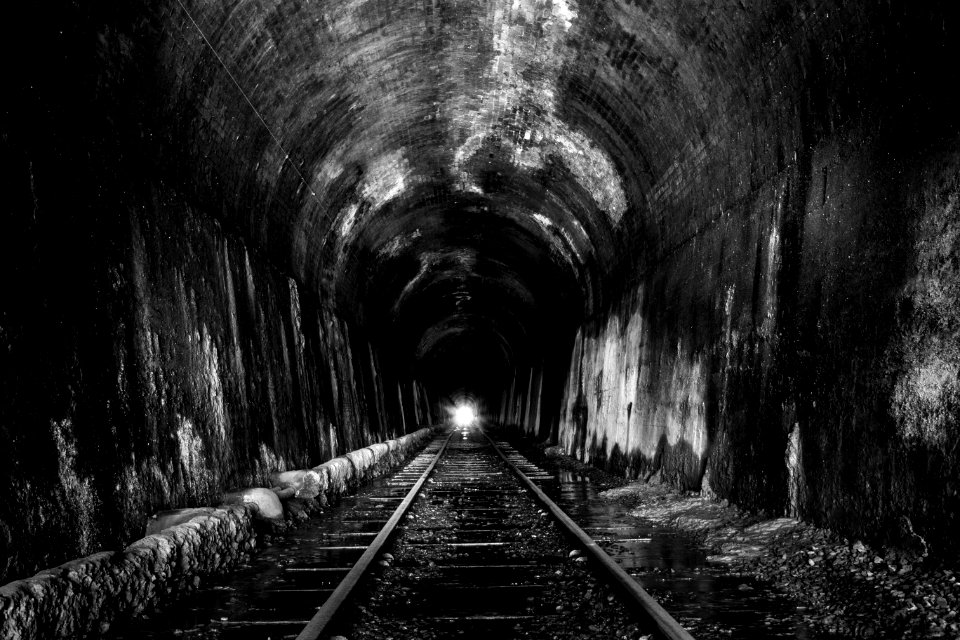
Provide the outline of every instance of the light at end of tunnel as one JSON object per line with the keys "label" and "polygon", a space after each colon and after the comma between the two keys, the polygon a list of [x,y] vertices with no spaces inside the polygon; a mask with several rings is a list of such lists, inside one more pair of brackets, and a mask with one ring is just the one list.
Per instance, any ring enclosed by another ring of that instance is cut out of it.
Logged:
{"label": "light at end of tunnel", "polygon": [[465,405],[459,405],[454,409],[453,416],[453,422],[458,427],[464,427],[471,426],[477,418],[474,410],[471,406]]}

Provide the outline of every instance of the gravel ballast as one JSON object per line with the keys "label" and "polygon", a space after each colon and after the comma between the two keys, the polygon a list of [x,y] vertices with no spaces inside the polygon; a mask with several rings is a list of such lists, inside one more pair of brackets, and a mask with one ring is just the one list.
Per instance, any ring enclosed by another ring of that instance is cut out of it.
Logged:
{"label": "gravel ballast", "polygon": [[556,448],[546,448],[541,455],[560,467],[589,475],[591,480],[607,488],[600,495],[621,505],[626,513],[641,520],[677,529],[698,537],[709,554],[709,561],[727,564],[730,572],[762,579],[794,600],[811,629],[840,638],[960,638],[960,571],[929,556],[919,536],[912,548],[877,548],[788,517],[772,518],[740,510],[736,506],[691,492],[680,492],[665,484],[628,481],[591,467],[560,453]]}

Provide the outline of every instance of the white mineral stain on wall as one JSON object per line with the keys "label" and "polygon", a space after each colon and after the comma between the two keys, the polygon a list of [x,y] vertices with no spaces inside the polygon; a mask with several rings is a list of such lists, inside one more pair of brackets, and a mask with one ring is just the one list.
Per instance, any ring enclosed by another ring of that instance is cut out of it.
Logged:
{"label": "white mineral stain on wall", "polygon": [[132,225],[131,261],[132,279],[136,304],[135,332],[137,344],[137,355],[145,384],[144,399],[148,405],[160,405],[161,399],[160,390],[162,386],[162,371],[159,358],[159,336],[152,329],[153,315],[152,311],[153,303],[146,273],[148,262],[146,255],[145,241],[140,228],[139,221],[134,218]]}
{"label": "white mineral stain on wall", "polygon": [[244,245],[244,261],[247,287],[250,300],[255,300],[257,299],[253,268],[251,267],[249,252]]}
{"label": "white mineral stain on wall", "polygon": [[212,474],[208,466],[202,437],[191,419],[178,414],[176,435],[179,448],[180,467],[183,478],[183,485],[187,487],[192,496],[205,496],[211,484]]}
{"label": "white mineral stain on wall", "polygon": [[578,330],[571,353],[564,397],[564,405],[561,415],[558,437],[559,443],[568,454],[583,459],[583,452],[576,440],[576,425],[578,418],[576,411],[576,405],[582,390],[583,381],[582,374],[583,331],[581,326]]}
{"label": "white mineral stain on wall", "polygon": [[383,258],[399,256],[402,251],[416,240],[422,236],[422,231],[418,228],[411,233],[395,237],[378,252],[378,256]]}
{"label": "white mineral stain on wall", "polygon": [[226,439],[228,418],[225,409],[223,387],[219,369],[218,351],[206,326],[204,325],[201,332],[201,346],[200,357],[203,370],[203,381],[205,385],[209,408],[216,437],[223,443]]}
{"label": "white mineral stain on wall", "polygon": [[335,426],[334,424],[330,423],[328,426],[329,439],[330,445],[330,449],[332,456],[336,456],[340,454],[340,447]]}
{"label": "white mineral stain on wall", "polygon": [[[779,281],[778,274],[781,263],[781,239],[779,231],[781,227],[787,188],[780,188],[776,196],[773,220],[767,237],[765,263],[763,274],[763,293],[760,302],[763,315],[758,328],[761,336],[770,343],[775,340],[777,329],[776,324],[778,299],[777,285]],[[765,358],[772,358],[772,350],[765,349]],[[772,362],[767,361],[766,366],[772,366]]]}
{"label": "white mineral stain on wall", "polygon": [[733,284],[727,287],[724,303],[724,352],[725,362],[729,363],[733,362],[733,358],[739,342],[739,331],[734,328],[734,304],[736,288]]}
{"label": "white mineral stain on wall", "polygon": [[799,424],[795,423],[789,435],[785,457],[788,476],[788,515],[792,517],[801,517],[803,496],[805,491],[805,484],[803,472],[803,458]]}
{"label": "white mineral stain on wall", "polygon": [[409,295],[416,290],[420,283],[426,279],[432,268],[442,260],[442,255],[436,252],[424,252],[419,257],[420,266],[418,272],[404,287],[394,304],[394,310],[398,309]]}
{"label": "white mineral stain on wall", "polygon": [[[619,170],[600,144],[559,117],[559,79],[566,62],[578,52],[566,42],[577,28],[578,4],[572,0],[491,0],[463,9],[488,41],[482,44],[460,37],[435,5],[410,9],[422,15],[422,26],[414,18],[393,29],[382,28],[383,11],[367,0],[349,0],[327,9],[317,35],[342,49],[334,67],[313,70],[331,87],[348,84],[355,88],[349,97],[330,92],[318,97],[313,107],[321,113],[334,101],[350,100],[349,117],[363,124],[354,128],[360,137],[333,143],[308,178],[321,210],[329,208],[337,213],[329,240],[345,239],[366,221],[357,217],[371,215],[418,184],[435,180],[438,169],[451,176],[460,192],[481,195],[485,192],[475,172],[489,145],[497,145],[498,155],[526,173],[544,170],[550,162],[561,165],[615,226],[627,210],[627,200]],[[433,155],[417,156],[403,152],[420,144],[410,122],[434,122],[446,128],[448,156],[438,160],[448,166],[438,167]],[[361,202],[342,209],[333,203],[334,183],[353,173],[355,165],[364,171],[356,193]],[[428,69],[404,62],[418,57],[411,53],[411,42],[420,47],[443,43],[435,64]],[[411,111],[411,94],[424,91],[438,92],[435,98]],[[374,46],[346,46],[373,29],[380,29]],[[404,143],[387,137],[386,131],[409,131],[413,139]],[[424,82],[433,72],[447,79],[441,86]],[[576,236],[583,232],[565,221],[563,232]],[[306,215],[300,222],[305,234],[314,232]],[[578,245],[581,253],[589,246],[589,240]]]}
{"label": "white mineral stain on wall", "polygon": [[231,369],[242,377],[244,370],[240,340],[240,333],[238,319],[236,295],[228,244],[223,242],[222,251],[224,268],[225,288],[228,299],[227,313],[229,314],[230,338],[230,345]]}
{"label": "white mineral stain on wall", "polygon": [[558,127],[555,140],[556,144],[565,163],[581,186],[592,195],[598,207],[609,215],[614,224],[619,223],[627,208],[627,203],[620,176],[615,166],[607,154],[582,133],[565,127]]}
{"label": "white mineral stain on wall", "polygon": [[99,529],[97,515],[100,503],[94,489],[91,477],[80,477],[76,467],[77,448],[71,419],[66,418],[58,421],[51,421],[51,431],[57,451],[58,459],[58,475],[64,495],[71,505],[71,509],[77,515],[77,549],[83,555],[94,551]]}
{"label": "white mineral stain on wall", "polygon": [[[297,376],[302,378],[306,371],[306,351],[305,336],[303,330],[302,312],[300,298],[297,283],[294,279],[288,277],[288,285],[290,293],[290,310],[291,320],[293,327],[293,337],[296,349],[297,369]],[[305,424],[307,419],[304,413]]]}
{"label": "white mineral stain on wall", "polygon": [[340,162],[340,158],[343,154],[343,148],[339,147],[331,152],[321,166],[317,174],[314,190],[327,187],[343,174],[344,168],[343,164]]}
{"label": "white mineral stain on wall", "polygon": [[[642,353],[641,349],[627,349],[622,355],[622,386],[618,388],[619,392],[617,418],[617,442],[623,442],[622,450],[629,453],[637,448],[637,438],[633,432],[639,429],[636,397],[639,386]],[[643,343],[644,318],[638,313],[634,313],[629,318],[624,337],[625,343],[629,345],[638,345]],[[628,476],[633,476],[638,470],[632,467],[626,470]]]}
{"label": "white mineral stain on wall", "polygon": [[350,233],[356,222],[356,219],[359,207],[356,203],[351,203],[346,206],[338,217],[339,219],[339,235],[341,239],[346,238]]}
{"label": "white mineral stain on wall", "polygon": [[[586,135],[572,128],[558,116],[557,85],[563,67],[572,50],[566,46],[566,38],[577,17],[574,4],[563,0],[546,3],[535,0],[502,0],[490,3],[485,31],[492,34],[494,55],[481,83],[485,87],[479,97],[471,92],[457,92],[446,102],[445,111],[451,115],[456,133],[466,132],[452,154],[455,173],[463,190],[478,193],[482,191],[466,166],[488,140],[495,140],[509,151],[514,165],[527,170],[543,169],[548,156],[559,157],[582,188],[593,197],[598,208],[606,212],[614,224],[620,221],[628,206],[620,175],[610,157]],[[536,104],[538,114],[528,120],[523,105]]]}
{"label": "white mineral stain on wall", "polygon": [[368,164],[360,190],[361,195],[373,205],[374,210],[378,209],[399,196],[405,191],[412,174],[412,169],[404,154],[402,148],[379,156]]}
{"label": "white mineral stain on wall", "polygon": [[949,400],[960,396],[960,359],[951,362],[935,351],[936,347],[916,349],[921,351],[898,380],[894,389],[893,410],[900,423],[902,436],[908,441],[919,441],[935,446],[945,446],[950,435],[948,427],[949,418],[943,410]]}
{"label": "white mineral stain on wall", "polygon": [[275,452],[272,448],[262,442],[259,446],[259,456],[256,462],[256,476],[265,477],[274,471],[284,471],[287,469],[285,460]]}
{"label": "white mineral stain on wall", "polygon": [[957,339],[956,327],[960,326],[960,252],[960,202],[955,191],[945,189],[944,184],[958,185],[960,177],[954,175],[934,176],[934,186],[927,187],[930,194],[924,202],[914,230],[914,259],[915,273],[903,286],[900,297],[905,307],[912,311],[904,322],[898,339],[891,347],[890,360],[900,362],[891,402],[891,411],[904,442],[926,445],[944,450],[955,446],[960,434],[955,416],[960,403],[960,343]]}
{"label": "white mineral stain on wall", "polygon": [[302,353],[303,348],[302,339],[303,334],[302,329],[302,317],[300,300],[298,288],[296,281],[292,278],[287,279],[290,296],[290,307],[291,318],[294,330],[295,341],[297,341],[298,353]]}
{"label": "white mineral stain on wall", "polygon": [[369,0],[343,0],[328,4],[329,9],[324,15],[325,26],[335,34],[337,38],[345,40],[354,38],[361,35],[366,26],[358,18],[365,5],[369,5]]}
{"label": "white mineral stain on wall", "polygon": [[578,261],[582,260],[581,254],[571,238],[564,228],[554,223],[551,219],[544,215],[539,213],[533,213],[532,218],[546,233],[552,247],[572,265],[574,265],[573,257]]}
{"label": "white mineral stain on wall", "polygon": [[[321,207],[332,207],[331,189],[336,181],[344,175],[347,163],[354,159],[351,156],[351,147],[356,144],[356,139],[346,138],[333,145],[325,154],[310,183],[310,189],[315,199],[319,202]],[[302,220],[301,224],[306,224],[307,220]]]}
{"label": "white mineral stain on wall", "polygon": [[[647,323],[641,311],[644,292],[642,286],[630,304],[630,314],[625,325],[618,314],[611,313],[606,323],[595,336],[584,336],[582,330],[577,337],[567,387],[564,416],[561,426],[561,441],[567,450],[586,460],[590,458],[590,444],[606,447],[596,453],[609,458],[615,449],[627,456],[641,454],[649,461],[656,457],[662,439],[671,447],[686,446],[699,464],[708,453],[710,442],[707,434],[706,411],[708,373],[704,356],[691,351],[681,340],[671,345],[653,343]],[[577,392],[582,388],[587,412],[586,452],[576,443],[575,424]]]}

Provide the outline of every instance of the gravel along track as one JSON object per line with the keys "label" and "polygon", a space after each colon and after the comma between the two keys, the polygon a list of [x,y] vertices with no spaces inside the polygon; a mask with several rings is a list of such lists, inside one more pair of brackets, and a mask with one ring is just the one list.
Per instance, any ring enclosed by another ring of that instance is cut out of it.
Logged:
{"label": "gravel along track", "polygon": [[[651,624],[634,616],[616,593],[538,502],[520,484],[479,429],[463,429],[454,434],[445,454],[399,527],[393,542],[381,555],[375,572],[330,630],[348,639],[453,638],[655,638]],[[528,462],[512,460],[530,478],[546,475]]]}

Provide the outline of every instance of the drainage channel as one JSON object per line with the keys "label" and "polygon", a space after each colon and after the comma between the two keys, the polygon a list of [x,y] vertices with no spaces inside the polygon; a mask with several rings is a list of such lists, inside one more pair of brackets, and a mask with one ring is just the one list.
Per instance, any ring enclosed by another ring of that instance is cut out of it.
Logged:
{"label": "drainage channel", "polygon": [[104,638],[111,640],[207,639],[274,640],[296,637],[316,614],[319,608],[335,591],[380,533],[404,498],[434,462],[449,434],[443,434],[427,445],[423,451],[395,473],[373,480],[353,495],[343,497],[336,506],[325,511],[322,517],[310,520],[291,534],[257,554],[248,565],[227,576],[210,578],[195,592],[157,612],[147,613],[132,621],[116,624]]}

